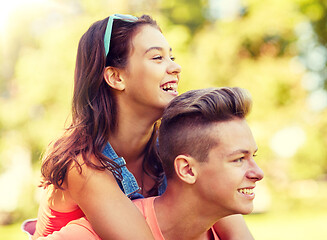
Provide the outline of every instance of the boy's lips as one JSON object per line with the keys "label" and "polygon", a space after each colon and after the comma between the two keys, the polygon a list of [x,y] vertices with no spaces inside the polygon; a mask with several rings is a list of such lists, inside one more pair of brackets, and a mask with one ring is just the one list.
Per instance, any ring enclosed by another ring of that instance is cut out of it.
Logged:
{"label": "boy's lips", "polygon": [[238,193],[239,192],[243,194],[250,195],[254,193],[253,188],[241,188],[243,189],[238,189]]}
{"label": "boy's lips", "polygon": [[254,187],[243,187],[245,188],[241,188],[237,189],[238,192],[243,195],[250,198],[250,199],[254,199],[255,195],[254,191]]}

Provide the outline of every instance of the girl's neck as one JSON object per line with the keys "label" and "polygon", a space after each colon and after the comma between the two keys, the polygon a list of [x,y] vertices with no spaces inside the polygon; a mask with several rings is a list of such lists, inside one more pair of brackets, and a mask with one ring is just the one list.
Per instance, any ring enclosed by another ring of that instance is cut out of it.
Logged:
{"label": "girl's neck", "polygon": [[145,126],[140,123],[135,122],[131,124],[124,122],[126,123],[119,122],[119,123],[115,132],[110,134],[109,141],[112,146],[116,152],[118,156],[124,157],[127,163],[130,162],[134,162],[138,160],[144,156],[144,152],[145,148],[151,137],[153,130],[154,124]]}
{"label": "girl's neck", "polygon": [[109,141],[115,151],[119,157],[123,157],[126,161],[126,165],[130,172],[133,174],[142,190],[141,189],[141,193],[146,196],[148,191],[154,186],[155,182],[149,176],[144,173],[143,167],[143,163],[145,155],[145,150],[153,132],[153,128],[154,124],[144,127],[145,125],[135,123],[132,125],[122,121],[117,127],[115,133],[111,133],[109,137]]}
{"label": "girl's neck", "polygon": [[138,160],[144,156],[144,152],[145,148],[151,137],[153,130],[154,123],[161,117],[160,114],[150,110],[133,108],[133,104],[128,104],[122,93],[119,95],[117,95],[117,120],[116,128],[114,132],[110,133],[109,137],[109,141],[118,155],[124,157],[127,163],[132,163]]}

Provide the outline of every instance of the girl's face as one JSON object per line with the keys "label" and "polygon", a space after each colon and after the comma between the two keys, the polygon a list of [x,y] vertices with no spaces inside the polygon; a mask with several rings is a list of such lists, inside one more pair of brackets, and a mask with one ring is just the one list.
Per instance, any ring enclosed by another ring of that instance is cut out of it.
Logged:
{"label": "girl's face", "polygon": [[128,104],[136,110],[143,111],[160,111],[160,115],[167,105],[174,97],[178,95],[177,88],[179,80],[181,68],[174,60],[172,53],[172,50],[162,33],[156,28],[149,25],[143,25],[135,35],[132,41],[131,53],[129,57],[127,66],[122,75],[125,82],[125,86],[124,93],[127,97]]}

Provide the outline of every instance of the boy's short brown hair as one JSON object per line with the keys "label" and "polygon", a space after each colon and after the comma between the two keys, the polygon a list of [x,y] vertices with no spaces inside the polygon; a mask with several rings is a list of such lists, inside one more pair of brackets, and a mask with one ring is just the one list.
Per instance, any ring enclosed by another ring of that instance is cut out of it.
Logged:
{"label": "boy's short brown hair", "polygon": [[192,156],[199,161],[205,161],[210,149],[214,146],[218,144],[218,140],[210,135],[210,127],[212,123],[226,121],[238,118],[245,118],[250,111],[252,105],[252,101],[248,92],[244,89],[223,87],[224,88],[213,88],[194,90],[189,91],[173,99],[164,112],[159,130],[159,154],[168,180],[174,175],[174,159],[181,154]]}

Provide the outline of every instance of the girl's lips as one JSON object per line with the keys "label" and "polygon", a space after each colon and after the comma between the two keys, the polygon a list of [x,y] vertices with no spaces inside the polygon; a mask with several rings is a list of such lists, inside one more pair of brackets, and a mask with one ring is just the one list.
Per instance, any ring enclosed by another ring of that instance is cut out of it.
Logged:
{"label": "girl's lips", "polygon": [[161,89],[166,92],[174,95],[178,95],[177,89],[178,85],[177,81],[172,81],[165,83],[160,86]]}

